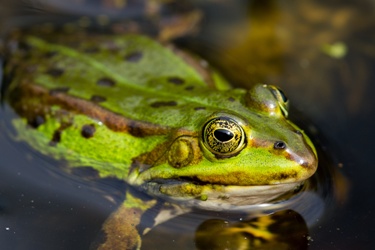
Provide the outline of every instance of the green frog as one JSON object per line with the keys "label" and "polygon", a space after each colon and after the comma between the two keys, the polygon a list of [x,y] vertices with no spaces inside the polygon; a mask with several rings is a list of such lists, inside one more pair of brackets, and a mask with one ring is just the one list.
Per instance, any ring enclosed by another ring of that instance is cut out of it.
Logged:
{"label": "green frog", "polygon": [[[193,209],[216,211],[245,210],[248,206],[281,200],[301,189],[307,179],[315,173],[318,163],[316,150],[307,135],[288,118],[289,101],[284,93],[274,85],[258,84],[249,90],[232,88],[228,82],[203,59],[180,50],[169,44],[163,44],[147,36],[138,34],[95,34],[83,32],[72,34],[50,31],[36,32],[14,32],[7,41],[5,49],[6,61],[4,73],[8,87],[5,92],[5,98],[20,117],[11,121],[17,133],[16,140],[27,142],[30,146],[43,154],[66,163],[68,172],[78,168],[94,169],[100,178],[112,177],[125,181],[131,188],[127,189],[125,200],[103,225],[105,240],[96,246],[100,249],[140,249],[141,237],[154,226],[172,217]],[[157,206],[154,225],[141,226],[142,216]]]}

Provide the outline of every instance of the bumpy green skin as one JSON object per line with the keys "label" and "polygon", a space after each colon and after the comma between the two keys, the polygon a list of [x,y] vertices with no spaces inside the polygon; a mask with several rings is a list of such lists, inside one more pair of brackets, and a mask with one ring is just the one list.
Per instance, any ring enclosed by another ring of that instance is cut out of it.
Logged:
{"label": "bumpy green skin", "polygon": [[[137,35],[89,35],[82,33],[71,35],[52,33],[33,35],[15,33],[8,42],[18,44],[20,48],[10,51],[5,74],[13,77],[7,93],[8,101],[23,118],[13,120],[19,138],[44,154],[68,161],[71,167],[89,166],[97,170],[101,177],[116,177],[153,194],[182,198],[188,197],[197,198],[203,202],[211,198],[210,191],[216,191],[225,196],[225,187],[299,183],[311,176],[317,168],[317,156],[313,145],[306,135],[286,117],[286,107],[272,92],[273,86],[258,85],[249,91],[241,89],[228,89],[228,84],[218,74],[196,64],[190,65],[181,53],[165,47],[149,38]],[[244,143],[236,154],[224,156],[209,149],[202,138],[206,122],[216,117],[228,117],[241,127],[245,137]],[[108,235],[117,230],[116,225],[127,224],[134,231],[136,222],[130,224],[126,221],[118,223],[123,214],[142,213],[153,205],[144,208],[130,207],[126,202],[107,222],[105,231]],[[126,243],[125,248],[140,247],[139,236],[132,232],[124,237],[136,237],[135,243]],[[284,148],[275,148],[275,142],[284,142]],[[164,180],[164,185],[155,184],[154,180]],[[84,134],[83,127],[95,128]]]}

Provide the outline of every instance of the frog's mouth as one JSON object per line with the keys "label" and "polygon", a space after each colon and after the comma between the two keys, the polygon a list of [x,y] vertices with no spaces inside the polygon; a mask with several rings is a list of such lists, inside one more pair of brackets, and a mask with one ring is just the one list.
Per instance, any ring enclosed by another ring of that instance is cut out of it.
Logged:
{"label": "frog's mouth", "polygon": [[237,185],[226,185],[203,183],[196,183],[188,180],[180,179],[169,180],[159,179],[143,183],[140,187],[141,189],[151,195],[155,195],[164,199],[171,200],[175,202],[182,202],[187,206],[204,209],[215,210],[239,210],[252,205],[261,204],[279,201],[287,199],[302,190],[304,182],[289,183],[268,185],[241,186]]}

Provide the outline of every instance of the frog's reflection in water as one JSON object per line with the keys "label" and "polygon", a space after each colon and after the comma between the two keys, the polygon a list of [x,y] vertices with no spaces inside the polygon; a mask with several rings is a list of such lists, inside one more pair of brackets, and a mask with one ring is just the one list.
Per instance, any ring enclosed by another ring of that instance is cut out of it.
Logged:
{"label": "frog's reflection in water", "polygon": [[302,216],[293,210],[283,210],[268,215],[258,216],[248,220],[236,222],[231,222],[220,219],[210,219],[203,222],[198,228],[195,235],[195,241],[198,249],[213,249],[217,250],[222,249],[302,249],[308,249],[308,228]]}

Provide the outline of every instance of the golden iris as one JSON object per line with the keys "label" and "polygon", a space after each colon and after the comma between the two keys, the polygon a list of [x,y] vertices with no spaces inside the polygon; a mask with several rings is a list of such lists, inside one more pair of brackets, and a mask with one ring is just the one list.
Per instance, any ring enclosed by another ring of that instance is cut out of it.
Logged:
{"label": "golden iris", "polygon": [[233,156],[237,153],[244,147],[245,143],[245,135],[243,130],[241,126],[232,118],[226,117],[220,116],[222,117],[217,117],[210,120],[206,123],[203,129],[203,141],[205,146],[213,153],[220,156],[228,157]]}

